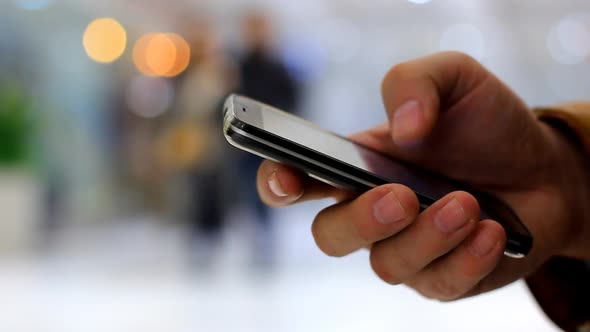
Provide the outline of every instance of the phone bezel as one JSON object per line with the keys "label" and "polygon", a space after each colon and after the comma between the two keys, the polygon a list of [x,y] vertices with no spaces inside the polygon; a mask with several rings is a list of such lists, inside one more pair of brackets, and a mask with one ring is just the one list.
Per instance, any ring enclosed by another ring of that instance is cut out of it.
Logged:
{"label": "phone bezel", "polygon": [[[245,122],[253,119],[241,119],[236,116],[236,106],[235,99],[239,98],[263,107],[268,107],[275,111],[281,112],[273,107],[245,97],[230,95],[224,105],[224,134],[229,143],[236,147],[264,158],[292,165],[314,178],[334,186],[355,192],[360,194],[377,186],[389,183],[388,181],[376,175],[291,141],[257,127],[256,125],[262,126],[262,122],[254,120],[252,124]],[[486,209],[485,215],[500,222],[503,216],[520,225],[522,233],[517,232],[503,224],[507,237],[507,241],[504,254],[510,257],[519,258],[526,256],[532,247],[532,237],[530,233],[510,207],[492,195],[457,185],[457,190],[466,190],[477,196],[482,212]],[[420,203],[420,208],[424,209],[436,201],[433,198],[417,193],[416,194]],[[309,124],[313,127],[326,132],[326,130],[315,125]],[[286,113],[290,118],[295,116]],[[493,204],[492,212],[488,211]],[[496,211],[499,207],[501,211]]]}

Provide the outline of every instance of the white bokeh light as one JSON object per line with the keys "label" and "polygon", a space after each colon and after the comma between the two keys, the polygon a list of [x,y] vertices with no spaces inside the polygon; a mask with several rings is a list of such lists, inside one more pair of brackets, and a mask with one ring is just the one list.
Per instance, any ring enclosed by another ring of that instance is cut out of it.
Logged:
{"label": "white bokeh light", "polygon": [[430,2],[433,0],[408,0],[408,2],[416,4],[425,4]]}
{"label": "white bokeh light", "polygon": [[132,112],[142,117],[151,118],[156,117],[164,113],[170,106],[173,100],[174,94],[174,90],[172,84],[168,79],[144,76],[137,76],[129,85],[126,96],[127,105]]}
{"label": "white bokeh light", "polygon": [[577,13],[565,17],[552,27],[547,37],[546,43],[549,51],[554,60],[562,64],[577,64],[583,62],[586,57],[590,54],[590,14],[586,13]]}
{"label": "white bokeh light", "polygon": [[571,19],[565,20],[558,25],[557,29],[559,41],[564,49],[569,53],[575,56],[586,57],[590,51],[590,32],[582,22]]}
{"label": "white bokeh light", "polygon": [[474,25],[467,23],[458,23],[450,26],[443,31],[439,42],[440,50],[451,50],[460,51],[468,54],[479,60],[482,59],[485,54],[485,46],[482,32]]}

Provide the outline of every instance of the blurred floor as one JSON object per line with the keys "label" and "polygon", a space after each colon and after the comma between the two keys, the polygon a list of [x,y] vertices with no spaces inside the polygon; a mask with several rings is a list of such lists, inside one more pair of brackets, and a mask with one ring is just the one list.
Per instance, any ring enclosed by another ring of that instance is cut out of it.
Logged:
{"label": "blurred floor", "polygon": [[183,229],[170,226],[158,226],[148,217],[122,221],[113,225],[80,229],[56,234],[58,246],[50,246],[26,257],[3,258],[0,264],[0,331],[94,332],[164,331],[169,332],[208,331],[453,331],[556,331],[541,313],[521,282],[489,294],[453,303],[440,303],[423,299],[405,286],[393,287],[380,282],[369,269],[366,251],[341,259],[324,257],[315,247],[309,231],[310,211],[318,208],[321,203],[310,204],[276,212],[276,234],[278,238],[275,268],[259,270],[250,268],[250,246],[243,212],[237,212],[213,263],[207,271],[186,265],[188,259]]}

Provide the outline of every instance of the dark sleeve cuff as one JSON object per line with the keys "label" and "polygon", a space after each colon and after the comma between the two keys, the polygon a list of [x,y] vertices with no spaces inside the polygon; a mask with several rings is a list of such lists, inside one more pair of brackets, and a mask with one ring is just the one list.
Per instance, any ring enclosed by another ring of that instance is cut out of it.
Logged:
{"label": "dark sleeve cuff", "polygon": [[542,309],[553,322],[566,331],[590,331],[590,263],[574,259],[562,257],[555,257],[548,261],[532,275],[526,278],[527,285]]}
{"label": "dark sleeve cuff", "polygon": [[579,144],[583,152],[588,156],[590,156],[590,102],[589,104],[579,105],[565,105],[559,108],[535,108],[534,112],[538,119],[560,129],[568,136],[577,143]]}

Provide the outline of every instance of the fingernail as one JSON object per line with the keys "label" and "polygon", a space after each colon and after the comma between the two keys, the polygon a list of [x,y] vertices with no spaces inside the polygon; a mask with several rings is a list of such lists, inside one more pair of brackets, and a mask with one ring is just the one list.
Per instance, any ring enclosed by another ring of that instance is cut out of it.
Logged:
{"label": "fingernail", "polygon": [[498,243],[497,239],[495,239],[484,231],[481,231],[476,234],[475,238],[473,238],[469,244],[468,248],[471,253],[475,256],[484,256],[490,253],[495,247]]}
{"label": "fingernail", "polygon": [[394,113],[392,120],[392,132],[394,143],[402,145],[413,144],[416,139],[416,132],[424,121],[424,114],[416,100],[409,100],[400,106]]}
{"label": "fingernail", "polygon": [[463,208],[457,200],[454,198],[449,202],[440,210],[436,213],[435,220],[435,224],[441,231],[446,233],[450,233],[462,227],[468,221],[466,217],[465,212]]}
{"label": "fingernail", "polygon": [[270,189],[274,195],[280,197],[284,197],[288,196],[288,193],[284,190],[279,181],[277,176],[276,171],[269,176],[268,180],[268,184]]}
{"label": "fingernail", "polygon": [[395,222],[400,221],[405,219],[407,214],[396,195],[393,191],[391,191],[385,195],[377,201],[373,207],[373,213],[375,218],[379,223],[384,224],[390,224]]}

